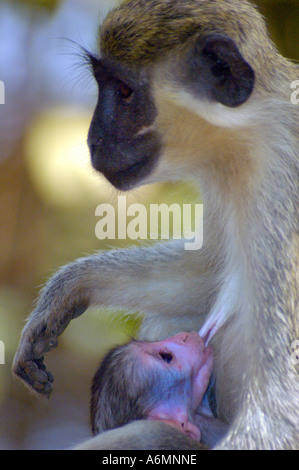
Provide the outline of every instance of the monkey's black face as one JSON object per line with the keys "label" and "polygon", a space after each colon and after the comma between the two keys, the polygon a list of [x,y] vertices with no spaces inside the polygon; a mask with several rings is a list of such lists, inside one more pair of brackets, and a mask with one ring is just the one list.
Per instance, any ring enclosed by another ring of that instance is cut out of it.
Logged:
{"label": "monkey's black face", "polygon": [[161,146],[158,134],[150,129],[156,117],[156,109],[150,95],[150,90],[146,80],[141,80],[138,71],[130,70],[129,74],[121,67],[105,60],[90,57],[99,90],[99,97],[90,128],[88,138],[88,142],[93,167],[100,172],[117,188],[123,190],[132,188],[141,180],[151,173],[158,159]]}

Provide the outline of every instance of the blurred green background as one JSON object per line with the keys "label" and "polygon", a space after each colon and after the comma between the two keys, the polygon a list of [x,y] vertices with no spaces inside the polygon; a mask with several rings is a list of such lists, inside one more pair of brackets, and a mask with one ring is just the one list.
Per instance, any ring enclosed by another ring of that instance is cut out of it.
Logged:
{"label": "blurred green background", "polygon": [[[5,84],[5,105],[0,105],[0,329],[0,339],[5,345],[5,364],[0,365],[0,449],[64,449],[90,436],[88,407],[90,381],[101,356],[109,346],[125,340],[138,329],[138,323],[116,312],[89,312],[71,323],[60,339],[58,348],[47,356],[47,364],[55,376],[55,388],[50,400],[40,399],[33,395],[11,375],[11,365],[25,319],[29,314],[40,287],[59,266],[98,249],[109,249],[114,246],[125,246],[133,242],[98,241],[95,235],[95,207],[102,202],[116,202],[115,192],[99,175],[95,175],[91,168],[85,141],[96,95],[95,85],[75,43],[91,49],[95,49],[95,34],[98,18],[103,17],[112,4],[112,0],[39,0],[0,1],[0,78]],[[266,17],[272,36],[283,54],[295,60],[299,60],[299,0],[259,0],[258,4]],[[185,203],[197,200],[197,196],[188,185],[173,185],[167,184],[142,188],[129,195],[129,202],[176,202]]]}

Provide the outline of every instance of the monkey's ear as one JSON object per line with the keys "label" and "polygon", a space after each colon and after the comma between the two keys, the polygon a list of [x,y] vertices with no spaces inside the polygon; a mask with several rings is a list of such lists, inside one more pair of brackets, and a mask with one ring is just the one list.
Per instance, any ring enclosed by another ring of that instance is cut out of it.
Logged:
{"label": "monkey's ear", "polygon": [[196,71],[197,75],[198,92],[206,96],[228,107],[237,107],[247,101],[253,91],[255,79],[255,75],[254,71],[248,63],[244,59],[234,41],[228,37],[218,34],[214,34],[197,40],[193,53],[193,58],[191,67],[192,79],[193,86]]}

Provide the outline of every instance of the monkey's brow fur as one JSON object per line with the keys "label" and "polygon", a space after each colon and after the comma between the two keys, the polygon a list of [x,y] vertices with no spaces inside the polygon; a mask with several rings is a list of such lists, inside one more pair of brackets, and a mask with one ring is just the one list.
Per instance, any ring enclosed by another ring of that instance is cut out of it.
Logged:
{"label": "monkey's brow fur", "polygon": [[[129,0],[122,3],[118,9],[111,12],[106,19],[101,29],[100,40],[103,53],[127,62],[143,64],[156,60],[167,51],[171,50],[185,43],[195,35],[204,34],[211,32],[228,33],[237,43],[249,41],[252,35],[252,24],[254,24],[257,35],[262,39],[267,35],[265,25],[259,13],[245,0],[241,2],[233,0],[224,1],[220,0],[203,1],[185,0],[166,0],[162,2],[158,0]],[[242,17],[242,25],[238,19],[240,13]],[[215,8],[220,12],[215,16]]]}

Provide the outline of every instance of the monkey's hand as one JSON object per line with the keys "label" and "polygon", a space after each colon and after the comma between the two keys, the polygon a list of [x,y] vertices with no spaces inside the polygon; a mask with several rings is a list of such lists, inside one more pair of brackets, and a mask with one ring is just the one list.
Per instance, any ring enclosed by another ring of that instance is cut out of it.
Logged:
{"label": "monkey's hand", "polygon": [[19,346],[13,362],[13,372],[30,388],[39,393],[48,396],[52,393],[52,384],[54,380],[53,375],[46,368],[44,361],[44,355],[48,352],[56,347],[58,343],[58,337],[64,330],[72,318],[66,316],[57,322],[57,319],[48,321],[44,320],[40,321],[34,318],[35,312],[23,330]]}
{"label": "monkey's hand", "polygon": [[31,388],[38,393],[49,396],[52,391],[52,384],[54,380],[51,372],[47,371],[44,362],[44,354],[57,346],[57,342],[56,335],[47,331],[47,326],[42,324],[33,326],[29,323],[24,330],[21,339],[18,350],[15,356],[13,364],[13,372]]}
{"label": "monkey's hand", "polygon": [[[38,393],[49,397],[52,391],[54,378],[51,372],[47,371],[44,361],[45,354],[56,347],[58,343],[58,338],[68,325],[71,320],[79,316],[87,309],[88,305],[86,298],[87,289],[83,282],[78,282],[78,271],[75,266],[70,265],[62,269],[52,278],[42,291],[39,299],[36,308],[31,315],[23,331],[18,349],[13,362],[13,372],[30,388]],[[74,282],[75,277],[77,278],[76,282]]]}

